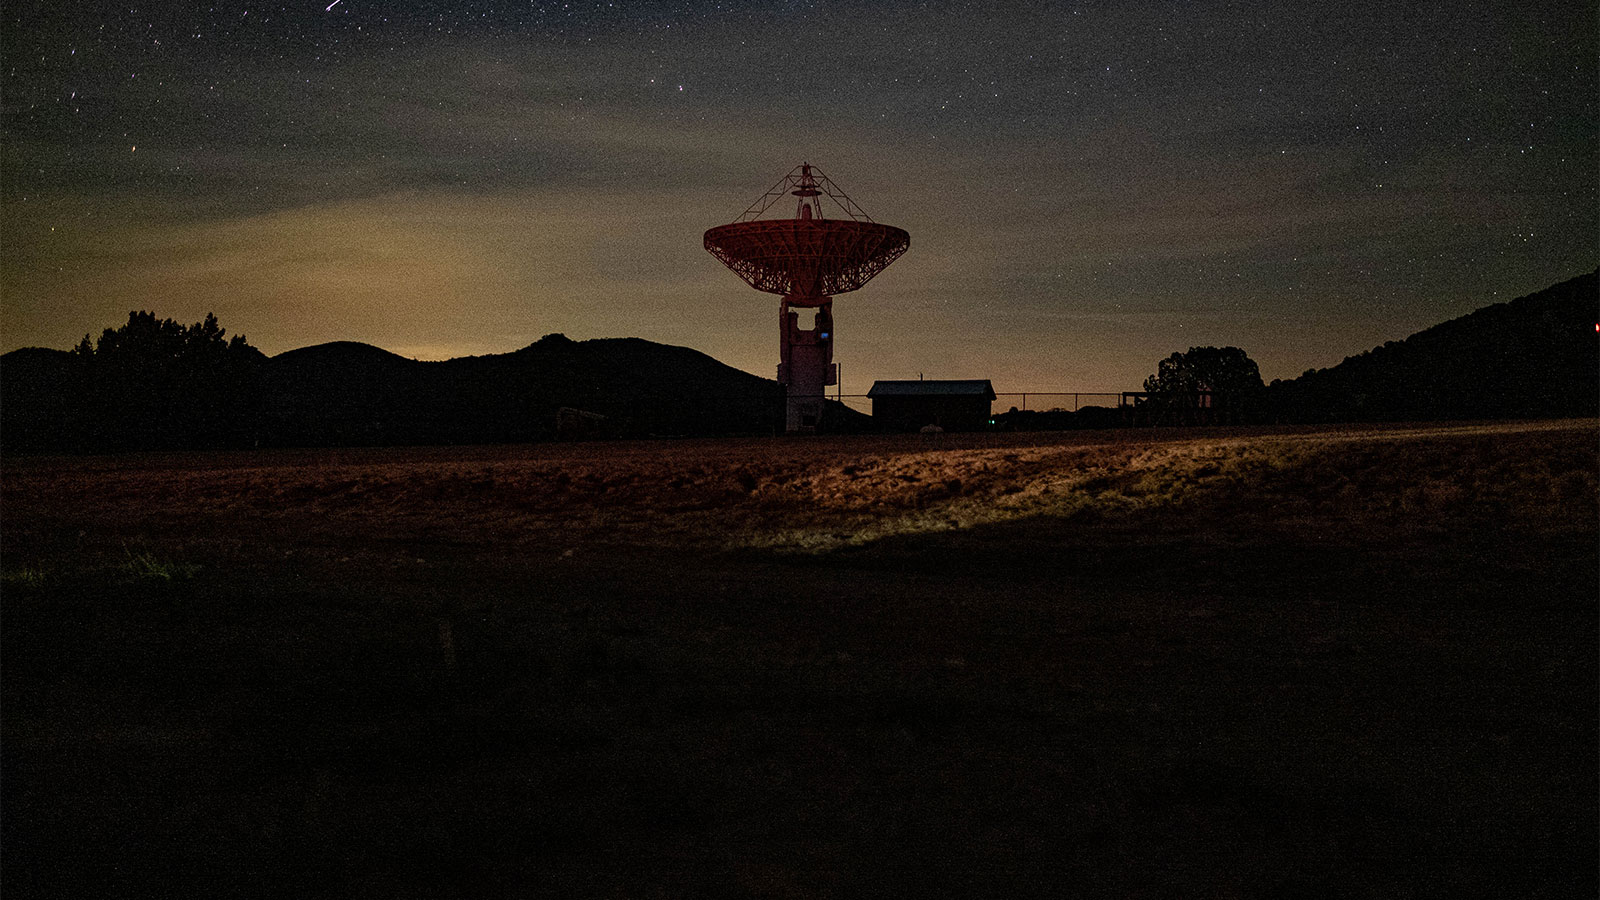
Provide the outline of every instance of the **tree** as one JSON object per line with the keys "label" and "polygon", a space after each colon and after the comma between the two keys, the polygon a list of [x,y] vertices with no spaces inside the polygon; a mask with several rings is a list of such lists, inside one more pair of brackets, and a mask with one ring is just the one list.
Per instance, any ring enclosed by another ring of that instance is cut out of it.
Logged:
{"label": "tree", "polygon": [[1157,373],[1147,378],[1144,383],[1145,392],[1163,394],[1207,392],[1245,394],[1256,392],[1264,387],[1257,364],[1241,349],[1236,347],[1194,347],[1183,353],[1175,353],[1158,363]]}
{"label": "tree", "polygon": [[1236,347],[1194,347],[1183,353],[1175,353],[1158,363],[1157,372],[1145,380],[1144,389],[1161,410],[1163,418],[1175,423],[1207,423],[1221,421],[1240,422],[1253,414],[1258,396],[1264,387],[1257,364],[1241,349]]}
{"label": "tree", "polygon": [[158,320],[153,312],[133,311],[122,328],[105,330],[92,346],[87,334],[74,351],[86,389],[81,405],[88,449],[137,449],[239,446],[253,444],[259,423],[263,355],[240,335],[229,340],[213,314],[188,327],[170,319]]}

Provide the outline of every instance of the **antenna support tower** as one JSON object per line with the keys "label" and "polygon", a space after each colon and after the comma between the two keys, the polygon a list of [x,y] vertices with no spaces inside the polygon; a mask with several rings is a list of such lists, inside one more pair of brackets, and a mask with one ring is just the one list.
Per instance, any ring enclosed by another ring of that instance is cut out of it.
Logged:
{"label": "antenna support tower", "polygon": [[[703,246],[756,290],[780,295],[780,360],[777,379],[786,392],[786,432],[815,432],[822,423],[826,387],[837,384],[837,367],[833,362],[832,297],[859,289],[909,248],[909,233],[899,228],[875,222],[817,168],[803,162],[747,209],[736,222],[706,230]],[[795,197],[794,218],[761,218],[788,197]],[[810,329],[801,328],[799,309],[816,310]]]}

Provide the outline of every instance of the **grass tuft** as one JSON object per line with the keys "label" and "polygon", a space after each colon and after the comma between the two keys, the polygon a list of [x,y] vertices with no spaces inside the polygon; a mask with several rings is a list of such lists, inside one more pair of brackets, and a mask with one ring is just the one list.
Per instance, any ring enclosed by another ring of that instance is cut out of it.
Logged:
{"label": "grass tuft", "polygon": [[0,572],[0,582],[9,587],[41,588],[48,582],[48,575],[42,567],[32,566],[25,566],[14,569],[7,569]]}
{"label": "grass tuft", "polygon": [[136,581],[151,581],[172,582],[188,580],[196,574],[200,567],[195,564],[161,560],[148,551],[134,552],[124,547],[125,559],[118,568],[125,575]]}

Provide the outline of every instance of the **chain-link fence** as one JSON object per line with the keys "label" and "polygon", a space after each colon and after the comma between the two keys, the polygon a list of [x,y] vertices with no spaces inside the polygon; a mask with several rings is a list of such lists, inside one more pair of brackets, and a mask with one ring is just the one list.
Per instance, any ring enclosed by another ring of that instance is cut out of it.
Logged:
{"label": "chain-link fence", "polygon": [[1008,410],[1045,412],[1052,411],[1076,412],[1085,407],[1099,407],[1114,408],[1122,405],[1122,394],[1118,392],[1068,392],[1046,391],[1042,392],[1014,392],[998,393],[994,406],[995,412],[1004,412]]}
{"label": "chain-link fence", "polygon": [[[1116,408],[1124,405],[1123,393],[1117,392],[1029,391],[997,393],[992,406],[995,413],[1003,413],[1011,410],[1041,412],[1056,411],[1075,412],[1086,407]],[[871,401],[866,394],[830,394],[826,398],[837,401],[857,412],[868,415],[872,413]]]}

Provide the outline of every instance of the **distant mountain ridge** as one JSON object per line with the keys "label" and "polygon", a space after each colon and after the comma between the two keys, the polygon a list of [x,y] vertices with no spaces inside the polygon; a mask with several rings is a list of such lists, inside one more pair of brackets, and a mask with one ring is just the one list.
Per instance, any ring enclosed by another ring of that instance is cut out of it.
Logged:
{"label": "distant mountain ridge", "polygon": [[1279,421],[1314,422],[1573,417],[1600,415],[1600,352],[1595,325],[1600,322],[1599,269],[1511,301],[1494,304],[1351,357],[1332,367],[1310,370],[1294,380],[1274,381],[1267,390],[1267,406]]}
{"label": "distant mountain ridge", "polygon": [[632,338],[575,341],[554,333],[515,352],[428,362],[410,360],[369,345],[338,342],[289,351],[267,360],[270,384],[264,416],[276,438],[287,443],[481,443],[547,440],[560,436],[557,414],[561,408],[584,411],[592,433],[619,436],[771,433],[780,397],[778,383],[732,368],[699,351]]}
{"label": "distant mountain ridge", "polygon": [[[296,349],[261,359],[247,399],[249,430],[231,432],[225,446],[346,446],[528,442],[574,437],[698,436],[772,433],[781,415],[779,384],[726,365],[699,351],[632,338],[575,341],[555,333],[515,352],[419,362],[364,343],[341,341]],[[89,451],[218,445],[186,442],[183,435],[167,435],[168,441],[139,440],[113,439],[85,412],[95,405],[72,352],[26,347],[0,357],[0,440],[7,451]],[[829,415],[838,430],[858,430],[870,424],[869,418],[830,401]],[[563,423],[575,423],[581,428],[567,435]]]}

